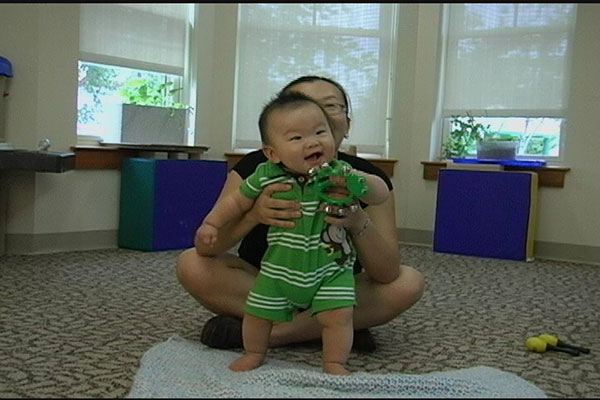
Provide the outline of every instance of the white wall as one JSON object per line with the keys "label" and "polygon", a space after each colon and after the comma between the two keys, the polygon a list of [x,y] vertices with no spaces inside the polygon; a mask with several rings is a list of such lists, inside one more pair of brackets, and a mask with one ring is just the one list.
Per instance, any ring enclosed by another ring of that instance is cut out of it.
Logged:
{"label": "white wall", "polygon": [[[35,150],[39,141],[48,137],[51,141],[51,151],[70,151],[70,147],[76,143],[76,124],[77,64],[79,41],[79,6],[75,4],[0,4],[0,53],[12,62],[14,77],[10,79],[9,95],[7,102],[6,140],[19,149]],[[14,237],[27,240],[38,234],[75,233],[90,231],[114,231],[118,225],[119,171],[87,171],[70,171],[62,174],[26,172],[22,171],[5,172],[3,183],[9,186],[6,222],[7,240],[9,244]],[[16,248],[27,250],[27,245]],[[7,244],[7,252],[12,249]]]}
{"label": "white wall", "polygon": [[397,76],[394,103],[395,114],[391,126],[392,135],[390,157],[400,159],[394,174],[395,191],[399,194],[396,205],[397,213],[397,225],[404,230],[403,240],[411,241],[409,232],[432,231],[436,188],[436,182],[423,180],[421,161],[430,160],[430,135],[437,93],[436,87],[439,56],[439,29],[441,6],[437,4],[406,4],[402,9],[400,18],[401,36],[413,39],[401,42],[397,57],[397,71],[407,71]]}
{"label": "white wall", "polygon": [[544,190],[542,194],[542,209],[540,238],[543,240],[600,246],[600,138],[597,118],[600,114],[600,75],[597,67],[600,63],[600,5],[579,3],[578,7],[575,45],[573,55],[571,90],[569,101],[568,132],[566,139],[566,152],[564,164],[572,168],[567,177],[567,190]]}
{"label": "white wall", "polygon": [[[51,138],[53,151],[68,151],[75,141],[78,30],[79,4],[47,4],[0,4],[0,54],[12,61],[15,75],[11,82],[11,93],[7,113],[7,140],[18,148],[35,149],[39,140],[46,137]],[[569,121],[563,165],[570,167],[564,188],[540,188],[536,255],[577,259],[584,252],[588,260],[600,262],[600,145],[595,116],[600,115],[600,77],[596,67],[600,62],[600,5],[579,3],[573,59]],[[405,240],[427,242],[432,230],[435,205],[436,182],[422,179],[422,161],[432,159],[430,133],[435,108],[439,47],[440,4],[401,4],[401,37],[397,59],[390,157],[399,159],[393,180],[396,190],[397,223]],[[120,178],[118,171],[75,170],[62,174],[30,173],[10,173],[7,233],[7,252],[40,252],[35,246],[19,246],[19,242],[54,233],[64,233],[64,239],[83,232],[115,233],[118,228],[118,198]],[[196,143],[212,146],[205,158],[223,159],[223,153],[230,150],[234,88],[236,4],[200,4],[196,52],[192,56],[198,71],[196,113]],[[70,247],[56,241],[54,251]],[[109,246],[116,246],[116,235]]]}

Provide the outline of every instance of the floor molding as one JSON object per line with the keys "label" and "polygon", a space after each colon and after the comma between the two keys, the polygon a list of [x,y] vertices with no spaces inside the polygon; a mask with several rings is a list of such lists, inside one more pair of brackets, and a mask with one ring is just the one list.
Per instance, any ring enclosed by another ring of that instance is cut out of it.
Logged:
{"label": "floor molding", "polygon": [[[580,262],[589,264],[600,265],[600,247],[562,243],[542,241],[534,241],[534,255],[536,259],[542,259],[562,261]],[[398,233],[401,243],[405,244],[429,247],[433,247],[433,231],[398,228]]]}
{"label": "floor molding", "polygon": [[[101,231],[93,231],[58,233],[36,234],[13,234],[7,233],[5,237],[5,254],[33,254],[54,253],[68,251],[80,251],[102,249],[117,248],[118,230],[105,230]],[[600,247],[541,241],[534,241],[534,254],[536,259],[543,259],[563,261],[581,262],[591,264],[600,265]],[[433,239],[433,231],[399,228],[398,232],[401,243],[414,246],[432,247]]]}
{"label": "floor molding", "polygon": [[117,242],[118,230],[106,230],[102,231],[91,231],[41,234],[11,234],[7,233],[5,236],[5,254],[34,254],[53,253],[69,251],[78,251],[102,249],[117,248]]}

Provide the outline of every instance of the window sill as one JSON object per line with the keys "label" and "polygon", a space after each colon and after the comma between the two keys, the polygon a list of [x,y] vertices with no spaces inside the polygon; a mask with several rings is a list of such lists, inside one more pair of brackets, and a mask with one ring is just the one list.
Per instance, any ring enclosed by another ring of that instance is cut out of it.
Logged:
{"label": "window sill", "polygon": [[[506,171],[527,171],[536,172],[538,175],[538,186],[564,188],[564,181],[566,173],[571,170],[570,168],[557,166],[533,167],[511,166],[505,166],[502,168]],[[423,166],[423,179],[428,180],[437,180],[439,170],[446,167],[447,163],[443,161],[420,161]]]}
{"label": "window sill", "polygon": [[[386,159],[382,158],[372,159],[366,159],[371,162],[383,170],[390,178],[393,177],[394,167],[398,160],[396,159]],[[228,169],[231,169],[246,153],[230,152],[225,152],[224,154],[227,160],[228,165]]]}

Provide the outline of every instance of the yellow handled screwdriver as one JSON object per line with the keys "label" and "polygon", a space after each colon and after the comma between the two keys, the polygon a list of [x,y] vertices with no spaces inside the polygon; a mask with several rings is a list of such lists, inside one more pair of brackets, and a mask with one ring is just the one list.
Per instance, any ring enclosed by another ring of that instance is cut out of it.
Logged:
{"label": "yellow handled screwdriver", "polygon": [[569,344],[562,341],[555,336],[554,335],[546,334],[542,334],[537,337],[549,344],[565,348],[569,348],[577,350],[581,352],[582,353],[588,354],[590,353],[590,349]]}

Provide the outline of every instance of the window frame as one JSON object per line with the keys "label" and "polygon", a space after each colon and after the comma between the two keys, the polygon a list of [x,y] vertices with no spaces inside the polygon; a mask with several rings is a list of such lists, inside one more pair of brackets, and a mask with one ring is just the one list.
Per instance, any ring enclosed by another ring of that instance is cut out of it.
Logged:
{"label": "window frame", "polygon": [[[187,104],[192,112],[187,113],[186,124],[187,139],[185,145],[193,145],[195,140],[195,119],[193,111],[196,105],[195,90],[196,85],[194,83],[196,79],[193,74],[196,68],[190,64],[194,58],[195,50],[193,47],[195,43],[193,32],[195,28],[196,15],[198,7],[196,3],[187,5],[187,17],[185,25],[184,54],[184,60],[183,67],[179,67],[128,58],[113,56],[80,50],[78,52],[78,62],[99,64],[108,67],[127,68],[136,70],[147,71],[159,74],[175,75],[179,77],[174,82],[175,85],[181,85],[182,89],[175,97],[176,101]],[[76,131],[77,135],[87,135]]]}
{"label": "window frame", "polygon": [[[564,160],[568,120],[569,77],[571,72],[575,21],[568,32],[569,42],[565,55],[566,63],[564,73],[564,106],[560,109],[479,109],[475,108],[463,109],[456,109],[444,108],[444,101],[446,81],[448,49],[452,43],[456,44],[459,40],[467,38],[474,39],[492,36],[483,30],[479,33],[475,30],[467,32],[464,31],[450,38],[449,26],[450,22],[450,4],[446,3],[442,5],[442,22],[440,26],[440,38],[441,42],[440,51],[439,78],[438,98],[436,115],[432,130],[434,141],[432,148],[435,157],[439,157],[442,152],[442,146],[450,132],[451,126],[450,119],[456,115],[467,117],[468,114],[476,118],[496,117],[509,118],[553,118],[562,120],[559,135],[559,156],[543,155],[517,155],[517,159],[521,158],[534,159],[547,159],[553,161],[560,161]],[[521,36],[526,33],[540,31],[535,27],[514,27],[494,30],[494,37],[506,37]],[[556,32],[564,32],[564,29],[556,28]],[[550,28],[543,32],[552,32]]]}

